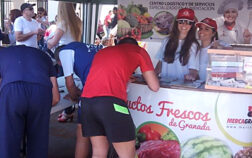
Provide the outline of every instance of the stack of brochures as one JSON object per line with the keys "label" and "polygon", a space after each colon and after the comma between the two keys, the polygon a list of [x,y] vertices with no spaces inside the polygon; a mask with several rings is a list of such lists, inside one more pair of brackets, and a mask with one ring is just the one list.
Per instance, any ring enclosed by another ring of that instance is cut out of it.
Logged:
{"label": "stack of brochures", "polygon": [[242,79],[244,72],[243,73],[244,62],[236,56],[230,56],[216,55],[211,58],[211,67],[212,69],[211,74],[212,80],[217,80],[221,79],[223,80],[232,78],[238,80]]}
{"label": "stack of brochures", "polygon": [[217,51],[211,50],[209,56],[209,61],[207,81],[205,88],[212,89],[224,90],[242,92],[248,93],[252,92],[252,53],[246,51],[224,50],[214,50]]}

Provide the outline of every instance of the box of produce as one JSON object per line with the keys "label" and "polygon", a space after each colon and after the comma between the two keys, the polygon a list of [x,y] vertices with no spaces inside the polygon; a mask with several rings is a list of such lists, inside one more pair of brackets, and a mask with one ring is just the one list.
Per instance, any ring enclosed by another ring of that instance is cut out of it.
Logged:
{"label": "box of produce", "polygon": [[153,17],[148,13],[148,8],[143,6],[142,4],[138,4],[138,5],[132,3],[127,6],[119,5],[118,10],[118,27],[117,34],[118,38],[121,38],[126,36],[130,36],[138,40],[149,38],[151,35],[152,37],[153,32],[152,30],[154,25],[153,21]]}

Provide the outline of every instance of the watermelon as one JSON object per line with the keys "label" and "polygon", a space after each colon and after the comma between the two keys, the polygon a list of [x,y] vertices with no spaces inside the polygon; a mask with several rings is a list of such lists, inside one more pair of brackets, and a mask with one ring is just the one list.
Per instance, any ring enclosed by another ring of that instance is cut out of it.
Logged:
{"label": "watermelon", "polygon": [[192,138],[187,141],[182,147],[182,149],[181,158],[232,158],[232,152],[230,148],[222,141],[218,139],[208,136],[197,136],[199,137]]}

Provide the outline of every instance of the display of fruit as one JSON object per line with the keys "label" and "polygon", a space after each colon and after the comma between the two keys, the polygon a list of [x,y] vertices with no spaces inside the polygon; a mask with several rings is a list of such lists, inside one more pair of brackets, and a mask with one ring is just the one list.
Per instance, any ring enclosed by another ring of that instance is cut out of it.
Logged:
{"label": "display of fruit", "polygon": [[127,15],[125,20],[128,21],[131,27],[137,27],[139,23],[138,24],[138,19],[134,16],[131,14],[129,15]]}
{"label": "display of fruit", "polygon": [[199,137],[192,138],[185,142],[182,148],[181,158],[232,158],[232,152],[230,148],[222,141],[218,139],[208,136],[197,136]]}
{"label": "display of fruit", "polygon": [[235,154],[234,158],[252,158],[252,147],[243,147],[245,148],[239,151]]}
{"label": "display of fruit", "polygon": [[148,12],[148,8],[140,4],[137,5],[133,3],[131,3],[126,7],[122,5],[119,5],[118,10],[119,10],[118,17],[119,20],[124,20],[129,23],[130,27],[130,29],[121,28],[118,24],[118,31],[119,33],[117,34],[119,38],[125,37],[126,36],[130,36],[138,40],[144,39],[149,37],[153,34],[152,30],[154,25],[153,24],[153,19]]}

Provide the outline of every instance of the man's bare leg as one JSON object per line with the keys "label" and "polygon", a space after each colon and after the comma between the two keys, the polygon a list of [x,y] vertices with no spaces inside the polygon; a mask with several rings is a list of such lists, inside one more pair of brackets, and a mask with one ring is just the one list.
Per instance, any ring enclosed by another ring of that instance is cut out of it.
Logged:
{"label": "man's bare leg", "polygon": [[75,154],[75,158],[87,158],[89,153],[89,145],[90,139],[86,137],[83,137],[82,134],[82,125],[79,123],[78,123],[76,131],[76,141]]}
{"label": "man's bare leg", "polygon": [[108,151],[109,147],[109,144],[107,138],[104,136],[92,136],[94,137],[90,137],[91,142],[92,146],[93,154],[92,153],[92,158],[107,158]]}
{"label": "man's bare leg", "polygon": [[120,158],[135,158],[136,153],[135,148],[135,140],[131,140],[133,141],[124,142],[112,143],[119,157]]}

